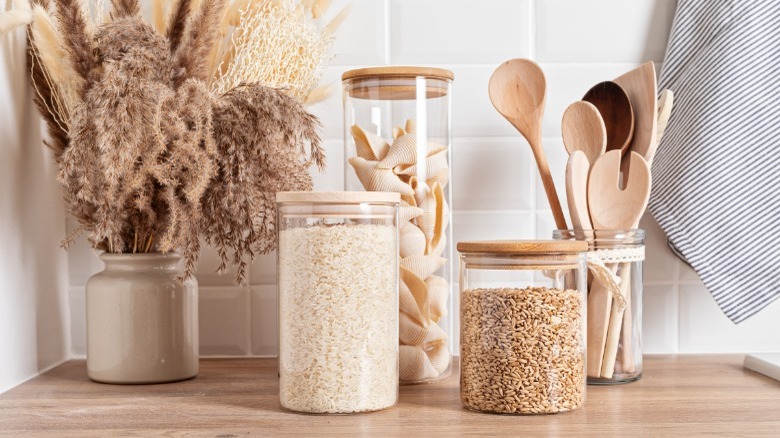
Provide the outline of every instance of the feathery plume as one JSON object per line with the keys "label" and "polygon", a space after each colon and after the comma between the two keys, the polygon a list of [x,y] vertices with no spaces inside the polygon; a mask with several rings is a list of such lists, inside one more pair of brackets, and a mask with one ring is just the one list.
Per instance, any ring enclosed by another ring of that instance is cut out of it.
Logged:
{"label": "feathery plume", "polygon": [[[136,15],[140,12],[140,6],[138,0],[110,0],[116,17],[120,17]],[[163,0],[155,0],[154,3],[163,3]]]}
{"label": "feathery plume", "polygon": [[32,20],[32,13],[30,4],[28,0],[20,0],[17,2],[8,2],[7,7],[0,16],[0,36],[10,32],[19,27],[29,24]]}
{"label": "feathery plume", "polygon": [[[322,169],[326,161],[317,131],[319,123],[315,117],[304,110],[299,102],[279,90],[255,84],[239,86],[219,98],[215,103],[213,111],[214,136],[217,147],[217,158],[219,165],[215,181],[207,190],[204,199],[203,230],[207,241],[216,247],[221,259],[220,269],[224,270],[230,261],[238,267],[238,280],[243,280],[242,274],[247,264],[257,254],[266,253],[274,249],[276,240],[275,192],[286,190],[311,190],[312,182],[308,169],[312,162]],[[311,149],[307,158],[306,145]],[[233,253],[232,259],[227,255]]]}
{"label": "feathery plume", "polygon": [[204,0],[200,11],[190,22],[185,40],[175,55],[175,63],[181,73],[175,80],[176,87],[187,78],[195,78],[205,82],[209,72],[207,63],[203,61],[207,59],[217,41],[218,27],[227,0]]}
{"label": "feathery plume", "polygon": [[180,43],[184,37],[190,13],[191,0],[178,0],[175,5],[174,12],[171,16],[171,20],[168,26],[168,37],[171,53],[175,53],[179,48]]}
{"label": "feathery plume", "polygon": [[63,40],[63,45],[70,56],[73,67],[76,73],[80,76],[83,81],[84,86],[79,90],[79,94],[82,96],[87,92],[86,87],[92,79],[93,72],[96,66],[93,54],[94,48],[87,31],[87,23],[80,4],[77,0],[59,0],[56,5],[57,9],[56,15]]}

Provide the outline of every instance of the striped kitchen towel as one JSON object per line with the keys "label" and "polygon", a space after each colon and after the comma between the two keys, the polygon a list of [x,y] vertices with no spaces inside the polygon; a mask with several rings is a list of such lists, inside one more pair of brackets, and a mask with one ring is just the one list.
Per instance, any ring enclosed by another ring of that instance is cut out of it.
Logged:
{"label": "striped kitchen towel", "polygon": [[780,297],[780,0],[680,0],[678,5],[658,89],[670,88],[675,94],[673,114],[653,163],[653,192],[649,207],[674,248],[696,271],[724,313],[736,324],[747,319]]}

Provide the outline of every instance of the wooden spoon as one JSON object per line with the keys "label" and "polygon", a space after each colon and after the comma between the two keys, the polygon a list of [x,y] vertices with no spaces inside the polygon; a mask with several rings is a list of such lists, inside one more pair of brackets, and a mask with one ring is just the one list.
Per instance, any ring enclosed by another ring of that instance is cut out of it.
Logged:
{"label": "wooden spoon", "polygon": [[654,63],[650,61],[622,75],[613,81],[623,88],[628,96],[635,115],[635,127],[630,149],[638,153],[648,162],[652,162],[657,146],[656,138],[657,134],[657,87]]}
{"label": "wooden spoon", "polygon": [[598,109],[593,104],[583,101],[577,101],[568,106],[563,115],[562,124],[562,134],[564,145],[570,155],[577,150],[583,151],[589,163],[594,163],[605,151],[607,147],[607,130]]}
{"label": "wooden spoon", "polygon": [[[627,157],[631,171],[624,183],[623,189],[619,188],[620,181],[621,153],[618,149],[607,152],[593,164],[588,181],[588,202],[590,214],[594,229],[615,230],[634,228],[644,212],[650,195],[651,177],[649,165],[638,153],[631,151]],[[604,376],[605,356],[609,358],[614,356],[624,312],[613,311],[612,297],[607,289],[600,282],[594,284],[588,297],[588,376],[595,377]],[[610,361],[614,368],[614,358]],[[611,351],[606,352],[608,345]]]}
{"label": "wooden spoon", "polygon": [[489,94],[494,107],[525,137],[532,149],[557,229],[568,229],[566,222],[542,146],[541,137],[541,124],[546,96],[546,81],[542,70],[535,62],[525,59],[513,59],[503,63],[494,71],[489,83]]}
{"label": "wooden spoon", "polygon": [[598,110],[606,127],[606,151],[619,149],[625,154],[629,148],[634,131],[634,112],[628,96],[623,88],[615,82],[607,81],[595,85],[586,93],[582,100],[592,103]]}
{"label": "wooden spoon", "polygon": [[573,228],[591,230],[592,226],[588,211],[587,198],[587,191],[590,163],[585,153],[581,150],[574,150],[569,157],[566,170],[566,189],[568,205]]}

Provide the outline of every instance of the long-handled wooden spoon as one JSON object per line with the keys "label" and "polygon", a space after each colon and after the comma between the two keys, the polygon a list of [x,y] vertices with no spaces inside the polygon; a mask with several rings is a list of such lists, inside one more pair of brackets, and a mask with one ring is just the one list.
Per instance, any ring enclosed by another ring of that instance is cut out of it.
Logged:
{"label": "long-handled wooden spoon", "polygon": [[608,142],[608,133],[603,119],[596,106],[588,102],[582,101],[577,101],[568,106],[563,115],[562,124],[562,136],[565,147],[570,155],[577,150],[584,152],[589,163],[595,162],[606,150]]}
{"label": "long-handled wooden spoon", "polygon": [[566,190],[568,206],[573,228],[579,229],[591,230],[592,226],[588,210],[587,197],[587,189],[590,163],[584,151],[578,150],[574,150],[569,157],[566,170]]}
{"label": "long-handled wooden spoon", "polygon": [[598,110],[605,124],[607,141],[606,150],[620,149],[625,154],[629,147],[634,131],[634,112],[626,91],[617,83],[610,81],[604,81],[592,87],[584,96],[582,100],[592,103]]}
{"label": "long-handled wooden spoon", "polygon": [[541,125],[546,95],[546,81],[542,70],[535,62],[525,59],[513,59],[503,63],[494,71],[489,83],[489,94],[494,107],[526,138],[533,152],[541,178],[556,225],[560,229],[567,229],[566,222],[542,146],[541,137]]}
{"label": "long-handled wooden spoon", "polygon": [[[588,202],[591,219],[595,230],[616,230],[633,228],[645,210],[649,198],[651,181],[649,165],[638,153],[631,151],[628,157],[632,169],[622,189],[619,187],[620,177],[621,151],[616,150],[606,152],[592,167],[588,182]],[[613,311],[612,297],[607,289],[599,282],[595,282],[588,297],[588,376],[601,377],[605,368],[604,357],[610,357],[614,369],[614,360],[624,312]],[[606,352],[609,337],[610,352]]]}

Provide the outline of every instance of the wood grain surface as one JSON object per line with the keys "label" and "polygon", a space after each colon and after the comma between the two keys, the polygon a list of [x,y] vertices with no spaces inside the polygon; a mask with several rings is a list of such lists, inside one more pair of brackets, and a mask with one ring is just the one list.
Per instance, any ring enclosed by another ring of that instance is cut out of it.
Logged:
{"label": "wood grain surface", "polygon": [[96,437],[119,436],[222,437],[299,435],[310,436],[588,436],[777,436],[780,426],[780,382],[742,369],[742,356],[646,356],[644,377],[636,383],[609,387],[588,387],[587,401],[582,409],[564,414],[535,416],[505,416],[475,413],[462,409],[459,398],[457,370],[445,382],[402,387],[399,406],[376,413],[342,416],[301,415],[282,411],[278,402],[276,364],[274,359],[204,359],[198,378],[184,382],[156,385],[118,386],[89,382],[84,361],[71,361],[0,396],[0,436],[61,436]]}

